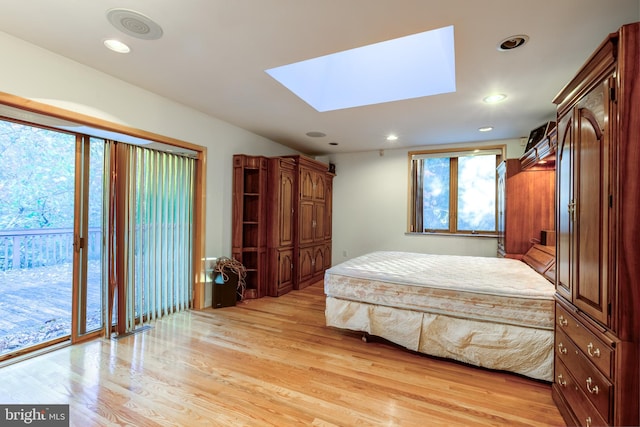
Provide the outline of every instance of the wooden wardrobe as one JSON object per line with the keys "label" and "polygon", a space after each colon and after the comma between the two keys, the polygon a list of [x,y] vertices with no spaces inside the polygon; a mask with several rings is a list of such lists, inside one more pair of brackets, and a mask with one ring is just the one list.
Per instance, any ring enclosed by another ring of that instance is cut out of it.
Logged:
{"label": "wooden wardrobe", "polygon": [[547,160],[544,165],[529,164],[523,167],[521,159],[506,159],[500,163],[497,168],[498,198],[498,257],[521,259],[534,244],[539,243],[550,246],[549,250],[553,253],[555,241],[541,242],[541,235],[543,230],[554,231],[554,199],[555,177],[553,160]]}
{"label": "wooden wardrobe", "polygon": [[558,146],[556,166],[557,182],[556,312],[555,337],[555,379],[552,389],[553,397],[568,425],[594,426],[599,425],[640,425],[640,247],[640,85],[640,23],[624,25],[618,32],[609,35],[553,101],[557,104]]}
{"label": "wooden wardrobe", "polygon": [[280,296],[294,289],[301,289],[323,278],[324,272],[331,264],[332,220],[332,183],[334,175],[326,164],[301,155],[276,157],[250,156],[237,153],[234,157],[232,240],[232,255],[247,268],[247,297]]}

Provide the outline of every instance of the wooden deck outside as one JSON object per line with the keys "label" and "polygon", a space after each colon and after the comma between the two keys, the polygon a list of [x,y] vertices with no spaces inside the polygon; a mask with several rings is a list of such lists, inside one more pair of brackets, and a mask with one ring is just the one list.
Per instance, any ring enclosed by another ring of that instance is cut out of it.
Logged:
{"label": "wooden deck outside", "polygon": [[363,343],[359,334],[324,327],[324,297],[321,282],[281,297],[252,300],[234,307],[179,313],[154,322],[152,329],[117,340],[98,340],[68,347],[0,368],[0,404],[70,404],[70,417],[72,426],[310,426],[558,426],[565,425],[551,398],[551,385],[511,374],[491,371],[413,353],[381,341]]}
{"label": "wooden deck outside", "polygon": [[[68,336],[71,332],[72,288],[72,265],[67,263],[58,265],[25,269],[12,269],[0,272],[0,358],[17,350],[61,337]],[[99,261],[90,261],[88,273],[88,327],[99,328],[101,324],[101,305],[100,270]]]}

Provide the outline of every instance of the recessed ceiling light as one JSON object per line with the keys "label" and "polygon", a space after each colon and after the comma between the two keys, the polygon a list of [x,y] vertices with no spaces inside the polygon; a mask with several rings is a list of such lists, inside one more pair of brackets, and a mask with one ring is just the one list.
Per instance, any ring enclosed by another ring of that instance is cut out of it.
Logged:
{"label": "recessed ceiling light", "polygon": [[488,132],[493,130],[493,127],[489,126],[485,126],[487,127],[480,127],[478,130],[478,131],[483,132]]}
{"label": "recessed ceiling light", "polygon": [[498,45],[497,49],[501,51],[506,51],[515,49],[522,46],[528,42],[529,38],[527,35],[515,35],[507,38],[501,41]]}
{"label": "recessed ceiling light", "polygon": [[490,104],[498,103],[502,101],[508,97],[504,94],[493,94],[483,98],[483,102]]}
{"label": "recessed ceiling light", "polygon": [[325,137],[326,135],[325,133],[317,131],[311,131],[306,133],[307,136],[315,138],[321,137]]}
{"label": "recessed ceiling light", "polygon": [[128,53],[131,51],[130,50],[129,46],[118,40],[112,39],[108,39],[103,42],[106,47],[111,50],[118,53]]}
{"label": "recessed ceiling light", "polygon": [[398,136],[393,134],[389,135],[386,138],[387,141],[396,141],[398,138]]}

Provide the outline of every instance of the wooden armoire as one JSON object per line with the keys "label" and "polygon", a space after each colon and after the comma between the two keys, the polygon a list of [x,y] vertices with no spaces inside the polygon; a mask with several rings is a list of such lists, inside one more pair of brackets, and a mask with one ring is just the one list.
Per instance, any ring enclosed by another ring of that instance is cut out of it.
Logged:
{"label": "wooden armoire", "polygon": [[244,264],[247,269],[247,289],[257,289],[248,293],[257,297],[282,295],[294,289],[301,289],[321,279],[331,264],[331,239],[332,183],[334,174],[330,172],[327,164],[301,155],[277,157],[252,156],[237,154],[234,159],[232,238],[232,252],[234,257]]}
{"label": "wooden armoire", "polygon": [[[540,242],[542,230],[554,230],[554,171],[552,162],[548,162],[544,166],[528,165],[523,167],[520,159],[507,159],[498,164],[497,171],[498,237],[498,256],[519,259],[535,244]],[[545,242],[545,244],[553,245],[553,242]]]}
{"label": "wooden armoire", "polygon": [[[325,270],[331,266],[332,220],[332,184],[334,174],[330,172],[327,164],[315,160],[304,156],[297,155],[288,157],[284,159],[293,159],[296,166],[295,172],[296,184],[294,195],[294,264],[293,289],[301,289],[323,278]],[[278,218],[286,217],[287,212],[280,212]]]}
{"label": "wooden armoire", "polygon": [[555,363],[555,379],[552,389],[553,397],[567,424],[587,426],[605,425],[640,426],[640,270],[640,136],[640,22],[623,26],[618,32],[609,35],[553,101],[557,104],[558,146],[556,166],[557,180],[557,209]]}

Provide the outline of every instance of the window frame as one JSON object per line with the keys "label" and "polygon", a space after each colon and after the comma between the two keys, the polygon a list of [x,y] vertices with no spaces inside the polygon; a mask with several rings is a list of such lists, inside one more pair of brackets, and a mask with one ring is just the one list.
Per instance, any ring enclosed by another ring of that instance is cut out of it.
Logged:
{"label": "window frame", "polygon": [[[497,167],[506,157],[506,144],[488,145],[472,147],[443,148],[437,149],[408,151],[408,191],[407,234],[441,235],[474,236],[487,236],[494,237],[498,235],[498,190]],[[488,230],[477,231],[457,230],[458,218],[458,158],[474,153],[496,154],[495,214],[496,229],[492,231]],[[416,226],[416,207],[417,199],[416,172],[414,166],[416,160],[429,157],[436,158],[449,158],[450,162],[449,176],[449,229],[443,229],[424,231],[424,229],[420,231],[415,230]]]}

